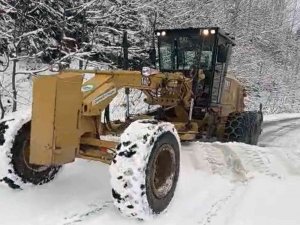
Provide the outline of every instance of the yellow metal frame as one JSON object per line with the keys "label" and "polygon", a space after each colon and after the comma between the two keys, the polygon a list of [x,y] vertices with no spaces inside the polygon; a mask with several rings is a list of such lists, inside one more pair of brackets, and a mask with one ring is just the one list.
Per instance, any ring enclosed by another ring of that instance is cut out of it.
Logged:
{"label": "yellow metal frame", "polygon": [[[173,122],[182,140],[194,140],[201,129],[209,126],[215,121],[212,117],[219,117],[217,131],[220,133],[224,132],[224,120],[230,112],[243,110],[243,98],[241,85],[232,77],[226,77],[227,86],[223,89],[222,106],[214,109],[216,115],[208,115],[201,121],[189,120],[188,114],[192,93],[192,78],[187,78],[181,73],[159,73],[144,77],[140,71],[121,71],[67,70],[55,75],[38,77],[34,80],[33,89],[33,102],[30,151],[30,163],[41,165],[60,165],[74,161],[76,157],[100,161],[109,164],[113,157],[117,142],[101,140],[101,135],[112,133],[105,124],[101,123],[101,114],[117,94],[120,88],[130,88],[142,90],[146,96],[145,101],[150,104],[174,108],[175,116],[168,118],[170,122]],[[81,85],[84,73],[96,74],[93,78]],[[121,132],[125,129],[126,124],[119,126]],[[112,126],[118,126],[112,122]]]}

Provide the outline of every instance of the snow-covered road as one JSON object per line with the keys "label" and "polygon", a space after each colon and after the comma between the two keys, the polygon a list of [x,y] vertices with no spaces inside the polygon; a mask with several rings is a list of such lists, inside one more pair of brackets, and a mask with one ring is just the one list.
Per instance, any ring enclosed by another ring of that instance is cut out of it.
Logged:
{"label": "snow-covered road", "polygon": [[[181,174],[175,198],[167,212],[151,221],[141,222],[144,224],[172,225],[176,224],[223,225],[263,225],[267,224],[278,225],[300,225],[300,219],[299,207],[300,195],[300,115],[285,115],[269,116],[265,118],[264,131],[259,143],[260,147],[234,143],[223,144],[219,143],[192,143],[183,145],[181,161]],[[0,183],[0,225],[52,225],[81,224],[87,225],[100,224],[141,224],[140,222],[122,217],[112,204],[108,167],[100,163],[77,160],[76,163],[66,165],[53,182],[43,186],[27,187],[21,191],[12,190]]]}

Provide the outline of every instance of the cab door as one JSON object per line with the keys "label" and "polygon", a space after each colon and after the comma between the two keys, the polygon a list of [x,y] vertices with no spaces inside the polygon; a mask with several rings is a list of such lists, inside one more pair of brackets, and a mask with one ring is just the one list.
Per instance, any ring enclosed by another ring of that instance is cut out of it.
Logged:
{"label": "cab door", "polygon": [[215,61],[214,74],[212,83],[211,102],[213,105],[216,104],[220,104],[225,78],[227,72],[228,62],[229,61],[228,56],[230,55],[231,45],[226,40],[226,39],[219,35],[218,39],[218,43],[216,51],[216,57]]}

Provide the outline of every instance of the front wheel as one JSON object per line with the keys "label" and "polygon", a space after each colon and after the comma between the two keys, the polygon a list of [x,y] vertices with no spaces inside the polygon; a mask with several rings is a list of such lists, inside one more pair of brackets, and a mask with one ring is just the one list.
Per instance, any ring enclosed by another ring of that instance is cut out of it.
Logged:
{"label": "front wheel", "polygon": [[170,203],[173,197],[176,187],[179,175],[180,153],[180,144],[178,136],[174,127],[170,124],[165,122],[161,123],[156,121],[142,121],[135,122],[129,126],[121,137],[121,142],[118,148],[117,153],[113,161],[110,169],[111,173],[112,192],[114,200],[114,203],[121,213],[127,216],[142,219],[146,218],[153,214],[158,214],[164,211]]}
{"label": "front wheel", "polygon": [[44,166],[34,165],[29,163],[30,145],[30,115],[24,117],[22,114],[14,113],[11,119],[7,119],[0,122],[0,150],[1,162],[0,181],[4,182],[10,187],[14,189],[22,188],[23,183],[30,183],[36,185],[40,185],[48,182],[52,180],[60,169],[60,166]]}
{"label": "front wheel", "polygon": [[30,122],[27,123],[21,128],[15,138],[13,146],[11,150],[12,156],[12,164],[14,168],[15,173],[21,178],[24,183],[31,183],[35,185],[39,185],[47,183],[53,179],[60,168],[60,166],[44,166],[36,165],[29,163],[30,145]]}

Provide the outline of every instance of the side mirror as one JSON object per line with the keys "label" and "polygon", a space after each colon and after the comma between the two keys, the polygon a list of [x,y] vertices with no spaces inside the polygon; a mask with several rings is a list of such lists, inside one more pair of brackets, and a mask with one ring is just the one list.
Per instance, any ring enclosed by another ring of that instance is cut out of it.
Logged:
{"label": "side mirror", "polygon": [[228,49],[226,46],[222,45],[220,45],[219,47],[218,45],[218,50],[217,61],[223,63],[225,63],[227,61]]}

